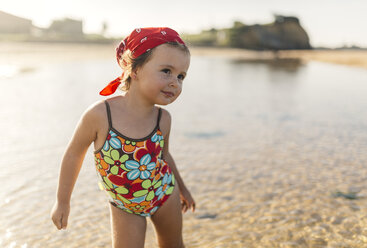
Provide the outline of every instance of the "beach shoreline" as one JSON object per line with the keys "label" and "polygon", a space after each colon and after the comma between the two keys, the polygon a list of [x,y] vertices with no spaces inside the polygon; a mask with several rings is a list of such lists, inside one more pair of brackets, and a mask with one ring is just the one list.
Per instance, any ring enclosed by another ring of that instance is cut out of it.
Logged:
{"label": "beach shoreline", "polygon": [[[32,43],[0,42],[0,64],[11,64],[29,67],[39,64],[46,64],[56,62],[83,61],[97,59],[115,59],[115,48],[116,44],[94,44],[72,43]],[[294,59],[301,60],[302,62],[315,61],[337,64],[356,67],[367,69],[367,50],[282,50],[277,52],[269,51],[260,51],[232,48],[202,47],[196,47],[194,46],[189,48],[193,56],[217,56],[246,61],[269,62],[267,61]]]}
{"label": "beach shoreline", "polygon": [[270,61],[280,59],[298,59],[305,62],[312,61],[316,61],[349,66],[359,67],[367,69],[367,51],[365,50],[293,50],[282,50],[277,52],[267,51],[258,51],[242,49],[230,48],[220,48],[198,47],[191,48],[191,53],[194,55],[219,56],[223,56],[228,57],[239,60]]}

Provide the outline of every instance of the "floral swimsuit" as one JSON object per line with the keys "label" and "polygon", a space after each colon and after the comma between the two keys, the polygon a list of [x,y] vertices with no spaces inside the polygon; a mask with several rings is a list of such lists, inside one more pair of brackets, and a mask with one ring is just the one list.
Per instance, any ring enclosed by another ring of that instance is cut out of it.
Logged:
{"label": "floral swimsuit", "polygon": [[101,189],[106,191],[109,197],[109,201],[112,205],[125,211],[145,217],[149,217],[154,214],[157,210],[169,197],[173,191],[175,183],[175,179],[170,167],[163,158],[163,152],[164,140],[159,127],[159,123],[161,115],[160,107],[155,129],[146,137],[141,139],[134,139],[126,137],[113,128],[109,103],[105,101],[109,126],[109,131],[103,147],[94,152],[97,173],[100,180],[99,185]]}

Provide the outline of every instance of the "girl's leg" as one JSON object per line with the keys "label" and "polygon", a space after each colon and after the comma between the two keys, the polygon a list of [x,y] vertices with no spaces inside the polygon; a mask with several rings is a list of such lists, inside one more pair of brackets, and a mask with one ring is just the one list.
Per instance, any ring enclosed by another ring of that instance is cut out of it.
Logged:
{"label": "girl's leg", "polygon": [[144,248],[145,237],[146,227],[146,218],[133,214],[128,213],[110,204],[111,221],[112,235],[112,248]]}
{"label": "girl's leg", "polygon": [[177,184],[172,194],[164,204],[152,215],[151,219],[155,227],[156,234],[158,242],[160,248],[184,248],[184,245],[182,235],[182,218],[181,205],[179,195],[179,189]]}

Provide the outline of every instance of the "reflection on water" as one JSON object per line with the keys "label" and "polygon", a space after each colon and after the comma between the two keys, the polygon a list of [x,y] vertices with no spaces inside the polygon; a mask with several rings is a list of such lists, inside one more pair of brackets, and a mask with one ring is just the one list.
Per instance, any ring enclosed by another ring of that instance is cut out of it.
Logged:
{"label": "reflection on water", "polygon": [[223,136],[225,135],[225,133],[221,131],[218,131],[214,132],[201,132],[193,133],[195,132],[187,133],[184,135],[191,138],[195,138],[208,139]]}
{"label": "reflection on water", "polygon": [[25,73],[32,72],[36,69],[35,68],[29,67],[23,67],[14,65],[4,64],[0,64],[0,79],[3,78],[10,78],[15,76],[21,73]]}
{"label": "reflection on water", "polygon": [[269,69],[274,70],[278,70],[290,72],[297,72],[297,71],[303,64],[302,60],[297,58],[277,58],[275,59],[235,59],[231,61],[236,64],[258,64],[261,66],[265,65],[269,67]]}
{"label": "reflection on water", "polygon": [[[260,241],[252,238],[265,233],[256,234],[245,228],[266,228],[264,215],[252,224],[245,222],[258,214],[254,209],[266,208],[273,195],[287,185],[288,195],[303,182],[322,182],[330,187],[349,182],[359,187],[362,182],[357,165],[366,160],[367,129],[367,74],[364,70],[320,63],[302,64],[299,60],[245,61],[208,57],[193,57],[182,95],[174,104],[167,106],[173,117],[173,123],[170,148],[185,177],[201,204],[196,218],[187,216],[185,233],[190,247],[220,247],[222,243],[229,244],[255,244]],[[109,224],[106,200],[97,187],[91,146],[86,158],[73,195],[69,231],[57,232],[49,219],[49,214],[55,195],[60,160],[71,135],[80,116],[91,103],[103,98],[97,95],[102,87],[120,73],[114,61],[92,60],[84,63],[70,62],[45,66],[29,73],[18,73],[20,68],[2,67],[3,75],[8,75],[1,80],[0,103],[0,125],[1,139],[0,162],[1,166],[0,179],[2,190],[0,194],[1,221],[0,226],[0,245],[7,247],[86,247],[92,243],[99,247],[110,247]],[[229,228],[233,236],[219,239],[224,233],[216,234],[215,225],[196,224],[195,220],[201,218],[218,221]],[[213,205],[218,189],[224,200],[230,200],[231,204]],[[283,224],[274,224],[273,229],[280,233],[288,225],[285,220]],[[300,195],[307,194],[315,189],[320,190],[315,183],[312,189],[302,189]],[[148,232],[148,244],[154,236]],[[318,169],[320,165],[328,169],[324,172]],[[242,217],[247,213],[253,213],[252,217]],[[247,180],[235,180],[238,175]],[[194,237],[200,232],[201,240]],[[250,204],[258,204],[249,210]],[[230,205],[240,207],[223,208]],[[273,192],[265,192],[270,188]]]}

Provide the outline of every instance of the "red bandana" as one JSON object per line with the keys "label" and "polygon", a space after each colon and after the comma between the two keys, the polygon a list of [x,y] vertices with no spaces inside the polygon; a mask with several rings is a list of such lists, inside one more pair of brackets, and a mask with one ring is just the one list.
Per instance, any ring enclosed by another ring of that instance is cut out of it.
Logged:
{"label": "red bandana", "polygon": [[[116,49],[116,55],[118,63],[124,51],[131,50],[133,58],[137,58],[144,53],[155,47],[168,42],[177,42],[181,44],[185,44],[176,31],[167,27],[161,27],[157,28],[151,27],[153,28],[139,28],[135,29],[132,33],[123,40]],[[122,76],[117,78],[109,83],[99,94],[105,96],[113,94],[121,83],[121,79],[123,78],[123,73]]]}

